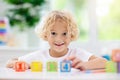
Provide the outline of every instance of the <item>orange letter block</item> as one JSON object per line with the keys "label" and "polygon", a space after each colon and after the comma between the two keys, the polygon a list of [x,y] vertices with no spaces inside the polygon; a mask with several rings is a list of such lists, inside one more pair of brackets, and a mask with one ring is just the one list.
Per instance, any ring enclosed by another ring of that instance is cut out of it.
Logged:
{"label": "orange letter block", "polygon": [[26,69],[26,63],[22,61],[18,62],[16,62],[15,65],[15,71],[18,72],[24,72]]}

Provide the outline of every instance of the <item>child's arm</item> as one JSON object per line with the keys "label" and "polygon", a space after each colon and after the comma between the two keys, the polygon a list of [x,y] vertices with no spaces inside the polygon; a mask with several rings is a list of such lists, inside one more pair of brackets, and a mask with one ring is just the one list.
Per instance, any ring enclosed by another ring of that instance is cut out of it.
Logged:
{"label": "child's arm", "polygon": [[67,58],[67,60],[71,60],[72,62],[72,67],[78,69],[83,70],[87,70],[98,69],[105,68],[105,64],[107,60],[106,60],[103,58],[97,57],[93,55],[94,56],[91,56],[87,62],[83,62],[76,57],[75,56],[71,56]]}
{"label": "child's arm", "polygon": [[83,63],[87,70],[88,69],[100,69],[105,68],[105,63],[106,65],[107,60],[101,57],[97,57],[93,55],[93,56],[90,57],[88,62]]}

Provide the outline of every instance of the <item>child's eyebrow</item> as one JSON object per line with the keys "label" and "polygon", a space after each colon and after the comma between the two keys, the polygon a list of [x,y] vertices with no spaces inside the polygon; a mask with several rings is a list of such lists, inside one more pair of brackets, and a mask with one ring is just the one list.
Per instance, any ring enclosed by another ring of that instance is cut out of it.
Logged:
{"label": "child's eyebrow", "polygon": [[57,32],[52,30],[51,30],[51,32]]}
{"label": "child's eyebrow", "polygon": [[[50,32],[58,32],[56,31],[50,30],[52,31]],[[61,31],[64,32],[69,32],[67,31]]]}

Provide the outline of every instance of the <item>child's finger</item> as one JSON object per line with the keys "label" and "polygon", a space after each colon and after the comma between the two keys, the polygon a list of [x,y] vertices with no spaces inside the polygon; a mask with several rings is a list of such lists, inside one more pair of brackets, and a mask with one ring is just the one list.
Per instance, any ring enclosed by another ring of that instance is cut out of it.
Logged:
{"label": "child's finger", "polygon": [[19,62],[17,61],[13,63],[13,67],[14,71],[15,69],[16,64],[15,66],[16,62]]}
{"label": "child's finger", "polygon": [[74,66],[82,62],[80,59],[76,58],[72,61],[72,66]]}
{"label": "child's finger", "polygon": [[26,69],[30,69],[30,65],[26,63],[25,67],[26,65]]}
{"label": "child's finger", "polygon": [[73,67],[82,71],[86,70],[85,69],[85,67],[83,67],[83,65],[80,63],[76,65]]}

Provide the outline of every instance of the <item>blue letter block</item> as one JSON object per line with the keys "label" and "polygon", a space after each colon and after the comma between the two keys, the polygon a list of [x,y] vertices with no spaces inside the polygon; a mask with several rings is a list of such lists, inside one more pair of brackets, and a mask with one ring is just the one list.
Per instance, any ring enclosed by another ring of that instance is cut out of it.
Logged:
{"label": "blue letter block", "polygon": [[62,61],[60,64],[60,71],[63,72],[70,72],[71,70],[71,62],[69,61]]}

